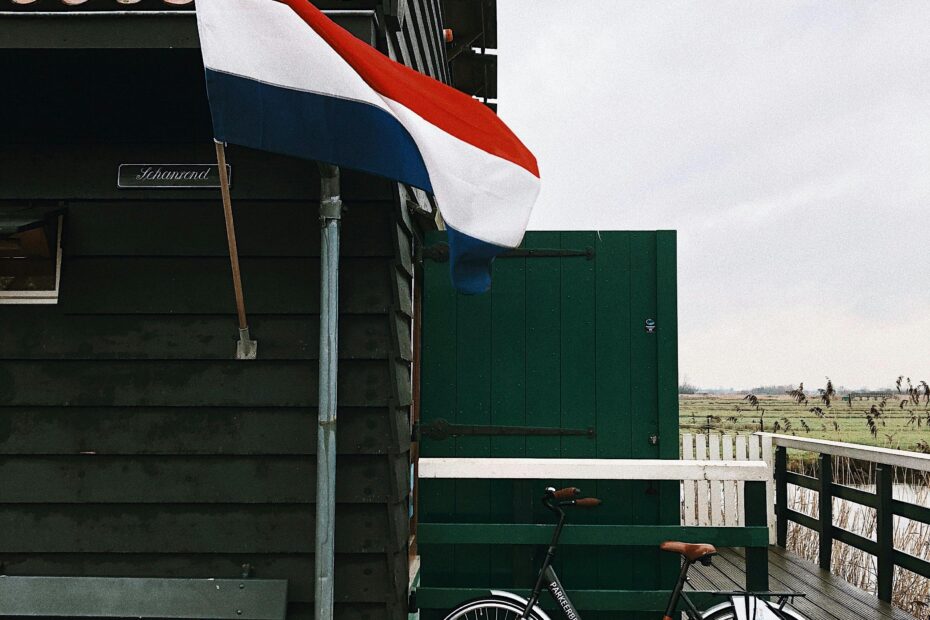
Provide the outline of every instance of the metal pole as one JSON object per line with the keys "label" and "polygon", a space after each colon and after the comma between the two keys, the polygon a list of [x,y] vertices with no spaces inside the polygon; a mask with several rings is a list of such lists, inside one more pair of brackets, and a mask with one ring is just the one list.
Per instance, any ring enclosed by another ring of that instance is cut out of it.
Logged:
{"label": "metal pole", "polygon": [[239,334],[236,357],[238,359],[256,359],[257,353],[257,342],[251,339],[246,316],[235,232],[225,154],[225,146],[223,142],[214,139],[216,151],[226,229],[231,265],[236,305],[238,318]]}
{"label": "metal pole", "polygon": [[319,379],[317,459],[315,566],[316,580],[315,584],[316,620],[332,620],[334,599],[333,589],[334,561],[336,447],[338,332],[338,285],[340,221],[342,205],[340,197],[339,171],[338,167],[320,163],[319,167],[321,179],[320,217],[321,223],[321,267]]}

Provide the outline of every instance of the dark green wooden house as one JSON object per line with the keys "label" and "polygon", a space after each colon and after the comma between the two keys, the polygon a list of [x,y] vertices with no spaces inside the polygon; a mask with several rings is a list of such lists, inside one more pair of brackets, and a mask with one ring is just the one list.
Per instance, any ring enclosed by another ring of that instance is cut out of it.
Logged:
{"label": "dark green wooden house", "polygon": [[[318,183],[316,166],[307,162],[231,147],[228,152],[246,303],[259,354],[255,361],[237,361],[235,309],[219,192],[208,180],[141,179],[145,167],[199,171],[215,161],[193,6],[190,2],[90,0],[82,4],[45,0],[24,4],[0,0],[0,73],[4,82],[0,131],[0,574],[39,576],[194,577],[287,579],[289,618],[312,618],[319,279]],[[342,251],[336,570],[337,617],[377,620],[406,615],[410,526],[410,442],[416,253],[422,231],[435,228],[427,196],[377,178],[343,171],[342,195],[347,208]],[[494,98],[494,58],[471,49],[496,46],[493,0],[322,0],[316,3],[353,33],[412,67],[484,98]]]}

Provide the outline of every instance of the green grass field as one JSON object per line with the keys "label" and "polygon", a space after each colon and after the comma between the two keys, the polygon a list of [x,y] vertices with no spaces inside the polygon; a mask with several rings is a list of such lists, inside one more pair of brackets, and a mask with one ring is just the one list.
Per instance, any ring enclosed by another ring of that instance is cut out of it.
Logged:
{"label": "green grass field", "polygon": [[[904,411],[899,407],[900,397],[889,398],[878,416],[873,418],[875,431],[874,436],[868,422],[871,407],[880,407],[881,400],[853,400],[851,407],[845,400],[838,400],[826,408],[815,396],[805,405],[796,404],[789,396],[759,396],[758,409],[740,396],[681,395],[679,400],[681,432],[748,432],[760,430],[760,417],[765,431],[796,435],[802,437],[818,438],[909,450],[927,451],[930,438],[929,410],[922,400],[919,405],[909,405]],[[817,405],[825,411],[822,417],[809,410]]]}

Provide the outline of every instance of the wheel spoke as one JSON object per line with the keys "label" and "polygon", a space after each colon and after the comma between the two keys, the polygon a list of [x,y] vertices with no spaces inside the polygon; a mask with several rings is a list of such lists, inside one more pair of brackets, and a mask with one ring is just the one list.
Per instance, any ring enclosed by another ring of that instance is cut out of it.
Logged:
{"label": "wheel spoke", "polygon": [[525,608],[514,601],[503,599],[489,599],[487,600],[476,600],[462,605],[448,614],[445,620],[518,620]]}

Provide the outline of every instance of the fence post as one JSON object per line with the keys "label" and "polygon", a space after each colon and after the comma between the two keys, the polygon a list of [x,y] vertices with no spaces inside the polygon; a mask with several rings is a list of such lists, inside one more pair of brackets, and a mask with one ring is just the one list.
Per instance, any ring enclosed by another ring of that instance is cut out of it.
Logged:
{"label": "fence post", "polygon": [[774,482],[774,470],[773,447],[772,436],[759,436],[762,460],[766,463],[769,468],[771,474],[766,483],[766,502],[768,510],[768,515],[767,519],[769,527],[769,544],[775,544],[776,540],[776,526],[775,505]]}
{"label": "fence post", "polygon": [[[768,561],[768,546],[761,547],[749,547],[745,548],[746,566],[746,589],[750,591],[765,591],[769,590]],[[744,491],[745,526],[765,526],[768,512],[766,502],[765,481],[746,481]]]}
{"label": "fence post", "polygon": [[[682,525],[691,526],[699,524],[696,517],[696,503],[697,483],[692,480],[683,481],[684,503],[683,508],[684,512],[684,516],[682,520]],[[682,458],[685,460],[692,460],[695,458],[694,453],[694,437],[689,433],[684,433],[682,437]]]}
{"label": "fence post", "polygon": [[822,569],[831,571],[831,562],[833,542],[832,486],[832,455],[823,452],[820,456],[819,497],[819,521],[820,525],[819,546],[819,564]]}
{"label": "fence post", "polygon": [[777,446],[775,453],[776,518],[776,544],[782,548],[786,548],[787,530],[788,526],[787,513],[787,483],[785,475],[787,471],[787,449],[783,446]]}
{"label": "fence post", "polygon": [[877,594],[879,599],[887,602],[891,602],[893,588],[894,566],[893,515],[892,509],[893,487],[893,467],[889,465],[876,465],[876,474],[877,516],[876,538],[878,550],[877,559]]}
{"label": "fence post", "polygon": [[[747,439],[750,443],[753,436],[737,435],[736,440],[736,458],[740,461],[751,460],[748,454]],[[744,491],[744,485],[737,481],[737,505],[739,508],[737,516],[737,526],[741,527],[745,526],[745,513],[744,506],[745,502]]]}
{"label": "fence post", "polygon": [[[717,480],[711,480],[709,484],[710,494],[710,519],[707,525],[713,526],[722,525],[722,521],[723,512],[721,508],[721,502],[723,490],[723,485],[721,481]],[[709,433],[709,459],[715,461],[719,461],[721,457],[721,436],[716,433]]]}
{"label": "fence post", "polygon": [[[697,519],[696,524],[699,526],[710,526],[709,516],[710,482],[706,480],[700,480],[695,483],[697,495]],[[697,460],[707,460],[708,435],[700,434],[695,436],[696,443],[695,446],[695,455]]]}
{"label": "fence post", "polygon": [[[725,526],[736,526],[738,522],[737,496],[738,497],[737,489],[739,485],[738,481],[723,481],[723,487],[724,499],[722,520],[721,524]],[[730,461],[734,460],[733,447],[733,437],[727,433],[722,436],[722,459],[726,461]]]}

